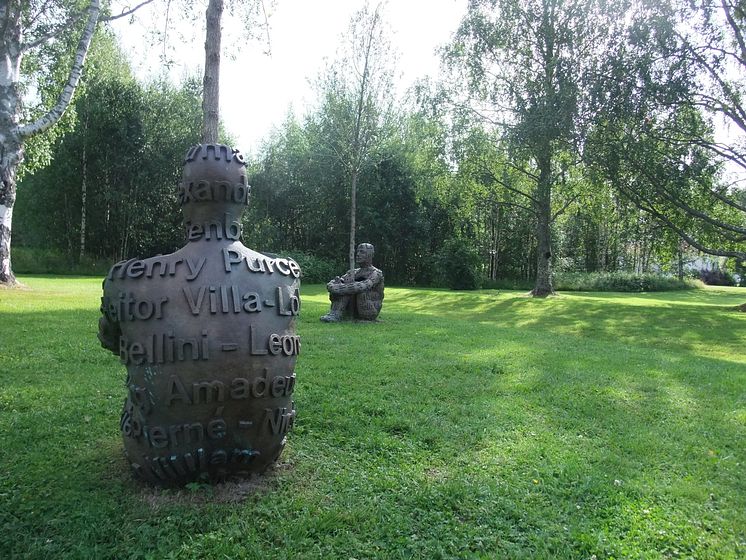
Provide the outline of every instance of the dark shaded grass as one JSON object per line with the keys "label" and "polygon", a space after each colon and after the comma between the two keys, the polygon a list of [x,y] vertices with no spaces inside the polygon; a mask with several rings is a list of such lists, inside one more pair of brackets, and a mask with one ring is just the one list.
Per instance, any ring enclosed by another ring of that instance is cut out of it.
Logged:
{"label": "dark shaded grass", "polygon": [[746,290],[697,291],[672,294],[578,294],[537,301],[516,293],[389,289],[379,324],[324,325],[317,321],[328,305],[321,286],[304,287],[296,401],[300,416],[279,468],[239,503],[224,503],[211,488],[156,493],[131,481],[121,454],[118,416],[124,394],[122,367],[95,341],[99,280],[28,279],[30,292],[0,292],[0,557],[101,558],[590,558],[741,558],[745,553],[746,482],[744,476],[746,421],[746,316],[731,309],[746,300]]}

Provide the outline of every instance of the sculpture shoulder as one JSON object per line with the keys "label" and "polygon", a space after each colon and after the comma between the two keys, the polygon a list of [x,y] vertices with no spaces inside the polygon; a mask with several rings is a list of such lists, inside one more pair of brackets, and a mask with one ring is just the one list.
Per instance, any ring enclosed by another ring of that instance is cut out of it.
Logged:
{"label": "sculpture shoulder", "polygon": [[118,262],[111,267],[104,280],[104,289],[109,285],[117,284],[121,281],[126,281],[130,279],[138,279],[144,277],[150,278],[154,276],[159,276],[174,275],[178,266],[186,261],[185,255],[180,255],[184,249],[173,253],[162,255],[158,255],[144,259],[136,258],[126,259]]}
{"label": "sculpture shoulder", "polygon": [[382,282],[383,280],[383,272],[379,269],[373,266],[369,266],[364,272],[364,278],[375,283]]}

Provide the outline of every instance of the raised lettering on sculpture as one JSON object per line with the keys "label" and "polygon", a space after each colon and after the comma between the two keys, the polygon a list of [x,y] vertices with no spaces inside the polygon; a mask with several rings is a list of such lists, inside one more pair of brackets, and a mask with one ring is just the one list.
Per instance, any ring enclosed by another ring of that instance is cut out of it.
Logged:
{"label": "raised lettering on sculpture", "polygon": [[168,302],[168,297],[165,296],[153,301],[145,299],[139,299],[134,293],[125,291],[126,292],[119,292],[118,296],[114,297],[105,296],[101,298],[103,312],[107,313],[111,320],[123,322],[127,321],[155,319],[162,319],[164,303]]}
{"label": "raised lettering on sculpture", "polygon": [[132,259],[125,261],[121,261],[113,266],[108,274],[107,279],[141,278],[139,277],[151,278],[155,275],[162,277],[167,276],[175,276],[178,270],[186,268],[188,271],[185,276],[186,280],[190,281],[195,279],[200,273],[206,262],[206,257],[202,257],[194,259],[186,258],[180,258],[170,261],[163,257],[155,257],[146,261],[141,261],[136,259]]}
{"label": "raised lettering on sculpture", "polygon": [[270,432],[274,434],[286,434],[292,426],[295,416],[295,409],[288,410],[285,406],[280,408],[270,409],[265,409],[264,426]]}
{"label": "raised lettering on sculpture", "polygon": [[255,292],[241,292],[237,285],[208,285],[197,287],[185,286],[182,290],[192,315],[198,315],[202,312],[208,312],[212,314],[221,313],[239,313],[243,312],[254,313],[262,310],[262,304],[259,294]]}
{"label": "raised lettering on sculpture", "polygon": [[188,241],[196,241],[204,239],[205,241],[229,239],[235,241],[239,240],[242,236],[243,228],[241,223],[234,220],[232,222],[227,214],[225,220],[214,220],[209,222],[199,223],[192,223],[190,222],[185,225],[187,238]]}
{"label": "raised lettering on sculpture", "polygon": [[187,153],[177,194],[182,206],[186,244],[173,253],[144,259],[134,258],[114,264],[104,282],[98,335],[103,346],[113,352],[127,368],[127,395],[119,424],[128,461],[136,475],[150,483],[166,485],[184,484],[196,480],[223,480],[227,476],[263,472],[279,455],[295,416],[292,400],[296,379],[294,368],[301,344],[295,330],[300,308],[300,268],[293,260],[252,250],[242,245],[242,213],[250,199],[244,156],[227,146],[210,144],[192,147]]}
{"label": "raised lettering on sculpture", "polygon": [[144,456],[142,463],[132,462],[131,466],[135,473],[142,477],[152,476],[164,482],[180,480],[185,476],[207,472],[209,465],[236,465],[245,467],[250,465],[256,457],[261,455],[258,450],[235,448],[231,450],[217,449],[210,453],[202,448],[183,454],[172,454],[164,456]]}
{"label": "raised lettering on sculpture", "polygon": [[176,337],[174,332],[163,332],[146,337],[143,341],[130,341],[124,336],[120,336],[119,343],[119,354],[121,363],[137,365],[148,364],[161,364],[171,362],[189,360],[209,360],[208,331],[203,329],[199,337]]}
{"label": "raised lettering on sculpture", "polygon": [[216,181],[212,182],[203,180],[196,182],[184,182],[179,184],[177,194],[179,200],[181,204],[193,202],[204,202],[217,201],[248,205],[250,191],[250,187],[244,183],[232,184],[226,181]]}
{"label": "raised lettering on sculpture", "polygon": [[176,404],[193,405],[222,403],[229,399],[235,400],[286,397],[293,394],[297,375],[283,376],[279,375],[269,379],[269,370],[265,368],[262,374],[252,380],[240,377],[232,379],[229,384],[214,380],[197,381],[187,387],[178,375],[170,375],[165,403],[169,407]]}
{"label": "raised lettering on sculpture", "polygon": [[276,270],[280,275],[287,276],[291,276],[295,278],[300,278],[300,267],[293,260],[281,258],[275,259],[268,257],[250,257],[242,254],[235,250],[228,248],[222,248],[225,271],[230,272],[241,269],[245,269],[251,272],[273,274]]}
{"label": "raised lettering on sculpture", "polygon": [[300,336],[296,335],[286,335],[270,334],[267,343],[261,344],[258,340],[258,336],[256,332],[256,327],[251,325],[249,335],[249,346],[251,355],[279,355],[292,356],[300,354]]}

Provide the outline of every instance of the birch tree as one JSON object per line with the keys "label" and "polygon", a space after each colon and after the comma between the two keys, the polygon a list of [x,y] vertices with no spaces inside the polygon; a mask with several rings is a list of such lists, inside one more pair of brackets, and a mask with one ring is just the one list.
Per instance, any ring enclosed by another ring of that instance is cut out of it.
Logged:
{"label": "birch tree", "polygon": [[[11,241],[13,209],[16,197],[16,180],[19,166],[24,161],[24,145],[27,140],[46,131],[60,120],[68,107],[79,83],[90,44],[97,25],[102,19],[111,20],[131,14],[138,8],[154,0],[147,0],[114,16],[101,17],[102,8],[100,0],[88,0],[84,3],[59,0],[4,0],[0,5],[0,285],[16,285],[16,280],[11,267]],[[55,104],[35,118],[26,121],[24,107],[24,93],[26,82],[22,73],[24,57],[34,53],[69,35],[77,32],[77,40],[73,60]]]}
{"label": "birch tree", "polygon": [[[195,20],[204,17],[204,56],[202,102],[202,127],[200,138],[201,143],[218,143],[220,116],[219,100],[220,96],[220,73],[224,39],[223,26],[226,17],[241,23],[238,35],[229,33],[226,38],[235,46],[234,54],[241,49],[241,45],[253,39],[259,39],[265,44],[265,55],[271,51],[270,44],[268,10],[273,4],[274,0],[200,0],[160,0],[159,4],[154,6],[150,14],[165,12],[160,29],[154,32],[163,48],[163,63],[168,63],[166,52],[176,42],[169,39],[171,28],[193,29]],[[186,41],[194,40],[195,36],[187,32],[182,39]],[[204,16],[198,10],[205,7]]]}
{"label": "birch tree", "polygon": [[746,261],[746,205],[742,204],[746,172],[746,14],[741,3],[730,0],[679,2],[659,0],[639,0],[628,15],[629,25],[616,52],[610,54],[606,65],[609,70],[603,89],[601,117],[591,145],[594,149],[593,162],[626,198],[676,234],[688,245],[704,253]]}
{"label": "birch tree", "polygon": [[[99,23],[132,15],[141,8],[152,3],[157,10],[165,10],[164,26],[173,25],[169,13],[173,8],[170,2],[151,0],[135,0],[113,15],[108,15],[111,6],[108,0],[3,0],[0,4],[0,179],[0,285],[15,285],[16,281],[11,265],[11,243],[13,208],[16,197],[16,180],[19,167],[24,160],[24,145],[30,138],[43,133],[58,123],[70,104],[81,77],[92,38]],[[34,118],[28,119],[28,111],[24,111],[24,95],[28,90],[23,72],[24,58],[61,40],[69,38],[76,33],[77,41],[73,59],[55,104]],[[222,22],[225,0],[208,0],[206,9],[205,58],[202,105],[203,119],[201,142],[212,143],[217,142],[219,119],[219,79],[222,42]],[[250,36],[253,28],[251,23],[263,17],[264,25],[256,28],[268,30],[265,6],[263,0],[228,0],[227,6],[231,14],[242,18]],[[183,15],[189,16],[193,2],[183,2]]]}
{"label": "birch tree", "polygon": [[224,6],[224,0],[209,0],[206,15],[205,52],[205,64],[203,84],[203,99],[202,103],[203,121],[201,141],[206,144],[218,142],[219,115],[219,86],[222,34],[221,23]]}
{"label": "birch tree", "polygon": [[349,184],[350,202],[349,263],[351,272],[355,267],[355,245],[357,210],[357,191],[360,174],[365,166],[374,163],[378,151],[387,137],[389,122],[392,114],[394,73],[391,47],[382,16],[382,7],[379,3],[374,10],[367,4],[352,17],[342,51],[321,77],[320,86],[323,97],[322,113],[325,127],[329,135],[327,146],[345,170]]}
{"label": "birch tree", "polygon": [[552,293],[552,224],[574,198],[557,201],[556,192],[562,189],[568,166],[580,161],[588,115],[584,96],[585,80],[592,75],[594,63],[618,24],[606,11],[608,7],[599,0],[472,0],[451,45],[445,51],[445,61],[454,72],[453,88],[456,108],[468,112],[493,133],[497,143],[506,141],[511,148],[510,166],[525,177],[527,188],[517,188],[494,175],[501,187],[520,197],[534,216],[537,247],[536,280],[532,295],[542,297]]}

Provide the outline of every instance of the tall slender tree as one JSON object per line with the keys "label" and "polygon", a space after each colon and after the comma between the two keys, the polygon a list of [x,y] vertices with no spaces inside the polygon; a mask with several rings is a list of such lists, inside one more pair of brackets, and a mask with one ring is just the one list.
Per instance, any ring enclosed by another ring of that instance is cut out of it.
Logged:
{"label": "tall slender tree", "polygon": [[[166,17],[162,18],[162,28],[155,33],[163,47],[163,62],[168,63],[166,54],[174,42],[168,40],[171,28],[193,28],[194,23],[200,16],[197,10],[206,4],[204,15],[204,56],[202,105],[203,119],[200,141],[204,143],[214,143],[218,141],[220,117],[219,99],[220,95],[220,78],[221,62],[224,38],[223,33],[224,16],[228,15],[233,19],[241,22],[241,42],[260,37],[266,42],[266,53],[270,51],[268,14],[265,0],[205,0],[201,3],[190,0],[161,0],[165,5]],[[154,6],[155,10],[163,10],[162,6]],[[235,41],[240,37],[227,37]]]}
{"label": "tall slender tree", "polygon": [[380,148],[385,141],[392,112],[393,95],[393,53],[382,16],[382,4],[372,8],[367,4],[353,16],[343,43],[343,48],[335,62],[326,69],[318,83],[323,99],[322,113],[325,127],[329,134],[327,147],[344,168],[349,182],[350,204],[349,258],[350,271],[355,269],[355,247],[357,211],[357,192],[360,175],[364,167],[375,162]]}
{"label": "tall slender tree", "polygon": [[216,143],[218,139],[219,111],[219,87],[221,48],[222,36],[221,22],[224,5],[223,0],[209,0],[206,15],[205,61],[203,85],[203,99],[202,106],[203,118],[202,135],[201,142],[206,143]]}

